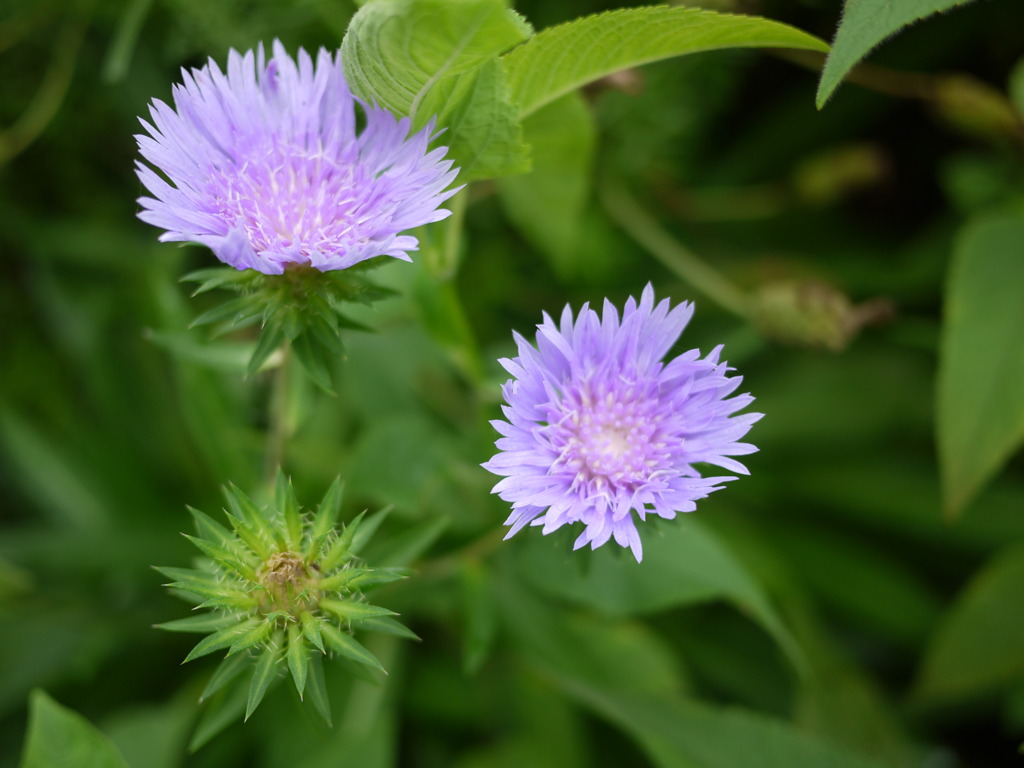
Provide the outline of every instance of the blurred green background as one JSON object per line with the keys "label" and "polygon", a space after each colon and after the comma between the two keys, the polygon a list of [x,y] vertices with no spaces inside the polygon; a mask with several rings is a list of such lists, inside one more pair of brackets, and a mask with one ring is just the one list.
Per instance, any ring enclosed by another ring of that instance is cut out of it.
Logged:
{"label": "blurred green background", "polygon": [[[820,113],[813,108],[818,61],[768,51],[700,54],[623,73],[585,91],[594,122],[592,176],[579,230],[538,230],[514,180],[473,185],[457,278],[441,284],[420,266],[385,265],[379,278],[403,294],[364,315],[377,334],[351,334],[336,399],[300,386],[291,406],[295,429],[284,466],[310,504],[339,472],[349,483],[344,515],[394,503],[384,540],[429,542],[419,575],[386,595],[425,642],[377,649],[393,673],[385,686],[337,679],[336,731],[317,730],[281,689],[247,725],[235,724],[191,756],[185,750],[211,659],[180,667],[191,638],[152,631],[151,624],[184,615],[149,566],[189,563],[187,504],[216,514],[223,482],[254,489],[261,483],[268,382],[242,377],[249,338],[216,339],[187,325],[211,299],[191,299],[178,277],[214,261],[202,248],[156,244],[157,231],[137,220],[134,134],[151,98],[167,99],[180,69],[279,37],[290,48],[337,47],[355,6],[342,0],[5,0],[0,7],[0,316],[3,320],[0,418],[0,767],[18,765],[30,689],[39,686],[111,735],[133,767],[379,765],[440,766],[673,764],[656,746],[656,718],[627,696],[605,698],[580,684],[668,686],[674,696],[789,721],[794,731],[887,766],[999,768],[1019,764],[1024,728],[1024,480],[1017,456],[955,522],[943,517],[935,447],[935,383],[945,280],[958,231],[975,216],[1022,209],[1024,128],[1010,105],[1024,101],[1020,0],[985,0],[924,21],[883,46]],[[496,549],[486,542],[508,513],[479,464],[491,455],[502,371],[493,360],[512,352],[510,329],[529,333],[544,311],[637,294],[649,280],[662,296],[696,301],[697,313],[678,350],[722,344],[766,417],[751,431],[751,475],[704,501],[695,516],[644,530],[645,542],[695,521],[770,599],[806,661],[799,676],[743,593],[687,581],[672,569],[645,575],[661,585],[625,606],[582,589],[588,566],[639,579],[630,558],[561,558],[572,539],[527,531]],[[671,266],[682,248],[758,295],[767,309],[756,328],[697,292]],[[765,15],[830,40],[841,10],[834,0],[717,0],[704,7]],[[588,0],[523,0],[515,5],[538,29],[615,5]],[[598,670],[568,669],[574,649]],[[562,149],[536,146],[537,169]],[[531,617],[552,636],[530,635]],[[450,521],[436,542],[431,522]]]}

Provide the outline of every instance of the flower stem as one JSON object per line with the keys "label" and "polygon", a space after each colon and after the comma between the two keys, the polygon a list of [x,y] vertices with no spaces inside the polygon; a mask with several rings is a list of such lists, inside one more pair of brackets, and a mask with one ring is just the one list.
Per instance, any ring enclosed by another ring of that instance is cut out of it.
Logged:
{"label": "flower stem", "polygon": [[283,463],[285,447],[290,433],[289,404],[289,392],[292,354],[290,341],[285,340],[280,349],[280,361],[274,373],[268,407],[269,411],[267,442],[264,469],[264,476],[270,488],[274,486],[277,470]]}
{"label": "flower stem", "polygon": [[602,199],[607,213],[621,228],[670,270],[725,309],[746,318],[750,313],[750,301],[746,294],[722,274],[708,265],[670,235],[622,188],[616,185],[606,184],[601,187]]}

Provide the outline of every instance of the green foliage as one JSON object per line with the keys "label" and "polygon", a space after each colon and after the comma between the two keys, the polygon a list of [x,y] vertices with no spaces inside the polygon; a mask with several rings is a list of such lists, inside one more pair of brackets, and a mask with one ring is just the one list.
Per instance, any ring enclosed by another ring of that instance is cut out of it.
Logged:
{"label": "green foliage", "polygon": [[228,267],[202,269],[185,275],[181,280],[199,283],[194,296],[220,288],[240,294],[238,298],[227,301],[203,312],[193,321],[192,326],[214,325],[217,334],[246,328],[258,322],[261,333],[247,365],[247,375],[252,376],[267,364],[269,358],[287,342],[310,378],[325,391],[332,392],[331,370],[336,359],[345,355],[340,333],[342,329],[366,330],[364,326],[351,320],[344,312],[348,303],[371,304],[388,296],[389,292],[367,279],[364,272],[379,265],[375,259],[344,270],[322,272],[312,267],[289,267],[280,275],[267,275],[254,270],[238,270]]}
{"label": "green foliage", "polygon": [[987,693],[1009,688],[1024,679],[1024,659],[1019,652],[1024,642],[1024,620],[1019,609],[1019,602],[1024,586],[1024,548],[1017,544],[1000,552],[978,572],[959,596],[932,639],[927,649],[916,685],[915,697],[921,704],[942,705],[975,699]]}
{"label": "green foliage", "polygon": [[[1019,59],[1020,0],[986,0],[937,17],[953,3],[851,1],[818,95],[852,80],[827,110],[814,110],[814,72],[826,47],[812,35],[834,27],[838,4],[781,1],[757,7],[774,20],[665,5],[616,9],[590,0],[392,0],[167,0],[115,3],[16,3],[2,25],[0,116],[4,353],[0,374],[0,768],[107,765],[147,768],[323,768],[410,765],[491,768],[620,765],[778,768],[1012,764],[1024,735],[1021,621],[1024,484],[1020,471],[1020,211],[1024,209],[1024,66]],[[207,250],[163,244],[133,216],[137,119],[154,96],[170,102],[181,69],[280,38],[288,50],[338,49],[358,93],[423,125],[433,118],[463,171],[449,220],[414,231],[423,251],[373,270],[267,278],[211,265]],[[529,338],[542,313],[636,295],[650,281],[660,296],[695,301],[696,314],[672,354],[720,345],[767,417],[751,431],[750,473],[675,520],[644,523],[641,566],[614,547],[572,553],[572,535],[528,528],[503,542],[508,509],[479,465],[493,453],[504,358],[516,355],[511,329]],[[261,583],[266,561],[285,550],[319,566],[319,597]],[[877,65],[850,72],[871,46],[894,33]]]}
{"label": "green foliage", "polygon": [[528,168],[527,148],[522,140],[514,106],[508,101],[502,70],[494,63],[497,56],[527,38],[531,30],[500,0],[377,0],[364,6],[354,17],[342,43],[342,55],[353,92],[400,115],[409,115],[414,128],[422,127],[433,115],[448,132],[444,139],[464,181],[519,172]]}
{"label": "green foliage", "polygon": [[56,768],[60,766],[74,766],[78,768],[128,768],[114,744],[82,716],[58,704],[41,690],[35,690],[30,697],[30,719],[24,753],[22,757],[21,768]]}
{"label": "green foliage", "polygon": [[499,190],[502,204],[510,219],[530,242],[550,260],[554,268],[563,276],[571,276],[589,194],[595,141],[595,128],[592,116],[581,96],[571,92],[523,120],[524,136],[532,151],[533,169],[531,173],[499,179]]}
{"label": "green foliage", "polygon": [[810,35],[782,24],[755,17],[724,14],[689,8],[650,7],[615,11],[591,16],[544,30],[525,44],[503,57],[513,103],[517,105],[521,117],[528,116],[548,103],[582,86],[619,70],[675,56],[723,48],[780,47],[826,51],[826,44]]}
{"label": "green foliage", "polygon": [[1024,216],[1018,213],[982,217],[968,224],[958,239],[948,281],[938,384],[937,429],[946,513],[956,516],[1024,441],[1024,357],[1016,353],[1024,326],[1024,311],[1019,288],[1024,282],[1024,265],[1020,257],[1020,245],[1024,238]]}
{"label": "green foliage", "polygon": [[965,4],[971,0],[904,0],[895,3],[890,0],[845,0],[841,22],[821,76],[816,98],[817,107],[822,108],[843,79],[856,64],[881,42],[918,20]]}

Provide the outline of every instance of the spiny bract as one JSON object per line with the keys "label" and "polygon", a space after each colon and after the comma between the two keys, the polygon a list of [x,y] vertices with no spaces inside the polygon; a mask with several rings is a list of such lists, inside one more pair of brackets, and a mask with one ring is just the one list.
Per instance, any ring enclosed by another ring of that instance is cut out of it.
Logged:
{"label": "spiny bract", "polygon": [[245,716],[247,720],[284,667],[288,669],[301,699],[307,691],[318,710],[329,723],[330,713],[324,686],[321,658],[330,651],[335,657],[383,671],[380,661],[350,634],[356,628],[415,638],[414,634],[392,618],[395,612],[365,602],[364,590],[405,577],[404,569],[367,567],[357,556],[387,511],[365,518],[363,513],[337,533],[335,527],[342,495],[341,481],[333,483],[313,516],[302,516],[290,480],[278,473],[274,502],[262,508],[234,485],[225,489],[229,530],[198,510],[191,509],[198,536],[187,536],[206,556],[195,569],[156,567],[173,581],[166,585],[188,599],[197,596],[199,615],[158,625],[162,629],[181,632],[210,633],[186,656],[186,662],[225,648],[227,653],[200,698],[206,699],[237,678],[244,669],[252,667]]}

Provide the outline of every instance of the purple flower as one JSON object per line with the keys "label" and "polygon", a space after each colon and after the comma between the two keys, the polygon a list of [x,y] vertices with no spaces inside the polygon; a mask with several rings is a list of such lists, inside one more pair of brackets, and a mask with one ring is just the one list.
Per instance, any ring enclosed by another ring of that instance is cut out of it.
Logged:
{"label": "purple flower", "polygon": [[173,87],[175,109],[156,99],[149,107],[153,123],[140,120],[149,135],[137,135],[141,154],[153,167],[137,162],[137,176],[153,196],[140,198],[142,220],[166,230],[160,241],[193,241],[209,246],[221,261],[238,269],[252,268],[268,274],[280,274],[288,264],[309,264],[321,271],[343,269],[380,254],[407,260],[419,242],[402,231],[445,218],[450,212],[437,207],[458,190],[448,189],[457,174],[443,147],[428,151],[434,124],[409,137],[410,120],[399,120],[383,109],[363,105],[365,127],[357,130],[356,100],[348,88],[340,58],[320,49],[316,62],[301,48],[295,62],[275,40],[272,59],[266,63],[262,46],[243,55],[231,50],[225,75],[212,60],[202,69],[182,72],[183,84]]}
{"label": "purple flower", "polygon": [[503,386],[505,420],[491,422],[502,437],[495,443],[500,452],[482,466],[503,478],[492,489],[512,505],[507,539],[528,524],[539,525],[545,535],[567,524],[582,522],[585,527],[574,548],[589,544],[594,550],[613,537],[620,546],[629,547],[640,562],[643,547],[635,523],[651,512],[667,520],[696,508],[695,503],[735,476],[702,477],[694,464],[713,464],[732,472],[748,474],[746,467],[730,457],[756,452],[754,445],[738,442],[763,414],[736,414],[754,400],[748,393],[728,398],[742,382],[741,377],[729,377],[727,364],[719,361],[721,345],[703,359],[695,348],[663,364],[662,360],[691,318],[694,306],[686,302],[670,310],[668,299],[655,305],[653,287],[645,287],[639,304],[630,297],[620,319],[617,309],[606,299],[602,317],[585,304],[576,319],[567,305],[557,326],[546,313],[537,333],[537,348],[515,333],[519,357],[499,361],[513,377]]}

